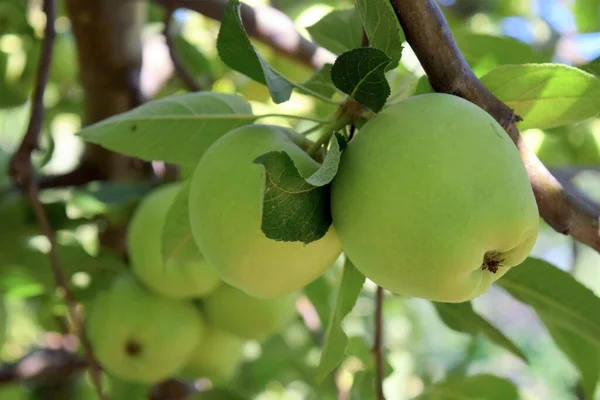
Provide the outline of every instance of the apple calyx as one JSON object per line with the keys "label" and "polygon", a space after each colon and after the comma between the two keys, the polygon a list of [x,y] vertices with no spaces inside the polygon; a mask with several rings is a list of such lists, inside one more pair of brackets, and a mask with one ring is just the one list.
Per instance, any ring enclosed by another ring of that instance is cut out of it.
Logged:
{"label": "apple calyx", "polygon": [[496,252],[488,252],[484,255],[484,259],[481,266],[482,270],[487,270],[492,273],[496,273],[501,266],[505,260],[500,253]]}
{"label": "apple calyx", "polygon": [[135,357],[141,354],[142,352],[142,348],[141,344],[134,339],[129,339],[125,344],[125,349],[126,353],[130,356]]}

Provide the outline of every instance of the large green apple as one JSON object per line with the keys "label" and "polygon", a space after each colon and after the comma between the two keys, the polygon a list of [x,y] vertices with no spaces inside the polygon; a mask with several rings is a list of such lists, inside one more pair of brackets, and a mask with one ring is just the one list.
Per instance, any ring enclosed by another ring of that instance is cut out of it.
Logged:
{"label": "large green apple", "polygon": [[324,237],[310,243],[276,241],[266,237],[261,228],[262,209],[261,194],[264,185],[265,173],[263,166],[253,163],[258,156],[271,151],[287,151],[302,175],[307,176],[318,169],[319,164],[306,154],[296,143],[298,134],[286,128],[264,125],[249,125],[232,130],[215,142],[203,156],[193,175],[190,190],[190,221],[192,232],[200,250],[218,271],[221,279],[253,296],[267,298],[277,297],[297,291],[318,277],[334,262],[341,252],[341,247],[334,229],[330,228]]}
{"label": "large green apple", "polygon": [[204,327],[204,323],[201,314],[191,302],[156,296],[144,288],[129,273],[116,278],[109,290],[98,294],[91,307],[86,323],[87,332],[97,359],[105,370],[119,378],[131,381],[150,384],[158,382],[170,376],[186,363],[191,353],[201,340]]}
{"label": "large green apple", "polygon": [[482,294],[511,267],[521,263],[528,255],[537,237],[538,225],[538,210],[526,171],[515,145],[496,121],[482,109],[459,97],[435,93],[412,97],[388,107],[367,123],[351,141],[343,154],[338,174],[332,183],[332,207],[333,221],[347,256],[363,274],[377,284],[395,293],[443,302],[464,302]]}
{"label": "large green apple", "polygon": [[241,360],[245,340],[228,332],[207,324],[203,333],[202,339],[199,344],[192,352],[188,362],[182,369],[178,375],[185,378],[195,378],[202,377],[210,379],[214,383],[221,383],[230,380],[235,374],[237,368]]}
{"label": "large green apple", "polygon": [[129,227],[127,245],[133,271],[140,280],[150,289],[161,295],[177,298],[185,298],[200,297],[208,294],[214,290],[220,282],[216,271],[201,254],[192,238],[181,244],[172,258],[164,265],[162,253],[162,233],[169,210],[181,186],[179,183],[164,185],[150,193],[140,204],[133,217]]}
{"label": "large green apple", "polygon": [[208,322],[220,328],[247,339],[263,340],[268,336],[282,329],[295,315],[295,295],[289,295],[279,298],[266,299],[253,297],[234,287],[224,284],[209,296],[205,298],[203,303]]}

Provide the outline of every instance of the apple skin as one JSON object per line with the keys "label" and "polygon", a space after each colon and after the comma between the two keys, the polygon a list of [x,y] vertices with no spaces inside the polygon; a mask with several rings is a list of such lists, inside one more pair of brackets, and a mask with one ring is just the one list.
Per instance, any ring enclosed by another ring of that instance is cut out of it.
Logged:
{"label": "apple skin", "polygon": [[234,287],[224,284],[209,296],[205,298],[203,304],[206,317],[210,324],[246,339],[251,339],[262,341],[272,334],[282,329],[295,315],[295,295],[289,295],[280,298],[266,299],[253,297]]}
{"label": "apple skin", "polygon": [[92,304],[86,323],[86,330],[96,356],[103,368],[118,378],[129,381],[151,384],[161,381],[172,375],[186,363],[191,353],[201,340],[204,328],[203,318],[195,306],[190,302],[157,296],[144,288],[129,273],[118,276],[107,291],[99,293]]}
{"label": "apple skin", "polygon": [[210,379],[213,383],[218,384],[231,380],[235,375],[238,366],[242,358],[245,340],[228,332],[207,324],[202,339],[199,344],[192,352],[187,364],[181,370],[178,376],[182,378],[189,379],[197,378],[201,377]]}
{"label": "apple skin", "polygon": [[[515,145],[496,121],[482,109],[459,97],[436,93],[411,97],[386,108],[364,126],[350,142],[342,157],[338,173],[332,184],[332,209],[333,221],[346,255],[367,278],[393,293],[443,302],[464,302],[481,295],[511,267],[519,264],[527,257],[535,242],[538,230],[538,210],[527,174]],[[495,273],[482,265],[486,254],[496,254],[491,261],[502,261]]]}
{"label": "apple skin", "polygon": [[299,290],[318,277],[335,261],[341,252],[341,245],[332,226],[321,239],[309,243],[277,241],[267,238],[261,229],[262,207],[261,194],[264,184],[265,171],[263,166],[253,163],[258,156],[271,151],[286,151],[290,156],[303,176],[308,176],[318,169],[319,165],[295,144],[300,141],[296,132],[281,127],[265,125],[249,125],[232,130],[216,141],[202,157],[193,175],[190,187],[190,220],[193,236],[201,252],[218,271],[220,279],[255,297],[276,298]]}
{"label": "apple skin", "polygon": [[181,246],[176,257],[164,265],[162,251],[162,231],[170,208],[181,187],[179,183],[165,185],[155,190],[144,198],[135,212],[128,229],[127,246],[133,271],[137,278],[149,288],[160,295],[176,298],[192,298],[205,296],[212,292],[220,283],[217,272],[201,254],[192,238]]}

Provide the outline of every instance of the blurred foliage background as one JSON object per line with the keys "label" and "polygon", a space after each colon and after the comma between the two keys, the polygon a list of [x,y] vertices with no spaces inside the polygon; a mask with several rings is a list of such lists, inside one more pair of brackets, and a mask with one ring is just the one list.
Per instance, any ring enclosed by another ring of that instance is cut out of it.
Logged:
{"label": "blurred foliage background", "polygon": [[[37,66],[44,23],[40,1],[0,0],[0,286],[6,323],[6,336],[0,354],[1,361],[7,366],[39,348],[70,348],[78,344],[57,334],[65,330],[66,311],[57,294],[47,257],[48,241],[40,235],[33,213],[23,198],[10,186],[5,167],[27,126],[28,105]],[[385,307],[385,348],[390,372],[385,381],[386,394],[393,400],[409,399],[419,395],[428,383],[452,376],[489,372],[517,383],[523,399],[577,399],[577,373],[532,311],[499,290],[494,289],[474,302],[475,309],[515,341],[530,358],[530,366],[482,338],[454,332],[443,324],[430,302],[387,296]],[[531,62],[556,62],[579,66],[594,74],[600,73],[600,0],[531,0],[445,0],[440,2],[461,50],[478,76],[498,65]],[[370,387],[364,383],[371,357],[369,347],[373,336],[374,286],[365,290],[344,326],[351,339],[351,354],[333,379],[320,387],[313,378],[323,337],[323,322],[305,297],[297,303],[301,316],[287,329],[263,344],[247,343],[244,363],[231,386],[255,400],[334,399],[352,387],[365,386],[358,398],[370,399]],[[93,183],[74,189],[52,188],[42,192],[42,201],[58,234],[61,256],[77,297],[84,304],[118,272],[127,267],[117,255],[99,248],[99,235],[110,224],[125,224],[138,200],[151,190],[155,182]],[[35,164],[42,175],[64,174],[76,168],[85,146],[75,135],[82,124],[84,101],[74,38],[64,2],[58,0],[57,37],[49,83],[44,100],[46,114],[41,151],[35,154]],[[238,92],[250,101],[255,113],[278,112],[326,116],[335,109],[295,92],[290,101],[276,107],[265,87],[227,68],[218,58],[215,42],[220,24],[195,12],[180,10],[175,13],[174,34],[175,48],[202,88],[228,93]],[[594,200],[600,202],[600,118],[575,125],[548,130],[530,130],[522,133],[546,165]],[[175,76],[162,33],[165,10],[150,3],[143,33],[144,53],[140,89],[149,100],[187,91],[179,79]],[[600,296],[600,255],[545,226],[532,254],[571,272],[579,281]],[[311,38],[306,28],[334,9],[354,6],[349,0],[247,0],[253,6],[269,5],[280,9],[293,19],[302,35]],[[391,73],[394,99],[410,95],[423,71],[407,45],[399,67]],[[256,44],[260,52],[274,68],[297,83],[309,77],[312,71],[281,56],[263,44]],[[340,269],[336,266],[310,288],[326,298],[333,298]],[[70,379],[71,399],[95,398],[86,376],[76,374]],[[36,386],[7,383],[0,385],[1,399],[21,399]],[[272,118],[263,122],[291,126],[287,119]],[[300,131],[310,128],[310,123],[302,120],[292,127]],[[111,393],[117,393],[122,383],[110,381]],[[236,398],[216,393],[214,399]]]}

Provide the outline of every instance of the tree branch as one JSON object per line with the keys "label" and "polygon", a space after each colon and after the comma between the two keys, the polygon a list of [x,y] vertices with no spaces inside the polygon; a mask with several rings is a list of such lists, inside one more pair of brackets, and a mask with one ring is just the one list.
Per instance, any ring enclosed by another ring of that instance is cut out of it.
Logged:
{"label": "tree branch", "polygon": [[166,42],[173,65],[178,76],[181,80],[188,88],[191,91],[201,91],[202,89],[196,81],[192,74],[187,70],[175,48],[175,44],[171,35],[171,30],[173,15],[176,9],[170,7],[167,3],[166,9],[163,34]]}
{"label": "tree branch", "polygon": [[[320,68],[327,63],[333,64],[336,58],[334,54],[323,48],[319,47],[298,33],[292,20],[282,12],[274,8],[265,6],[254,8],[242,2],[240,10],[244,27],[248,35],[271,47],[286,57],[299,62],[311,68],[316,69]],[[219,21],[223,19],[224,11],[227,5],[227,0],[155,0],[167,8],[185,8],[195,11],[208,17]]]}
{"label": "tree branch", "polygon": [[87,368],[88,364],[84,359],[71,352],[64,349],[40,349],[33,351],[14,363],[3,365],[0,369],[0,386],[6,384],[25,381],[32,382],[34,385],[52,382],[65,381],[71,376]]}
{"label": "tree branch", "polygon": [[460,52],[452,36],[448,25],[441,11],[434,0],[390,0],[405,34],[406,39],[416,54],[429,79],[432,86],[437,92],[448,93],[467,99],[485,110],[502,125],[516,145],[527,170],[540,213],[544,220],[558,232],[571,236],[600,252],[600,238],[599,211],[568,193],[558,181],[527,147],[516,126],[520,118],[509,108],[494,96],[489,91],[475,75]]}
{"label": "tree branch", "polygon": [[376,382],[375,381],[376,386],[377,400],[385,400],[383,389],[384,371],[384,364],[383,335],[383,312],[384,292],[383,288],[378,286],[376,293],[375,325],[375,336],[373,350],[375,360]]}
{"label": "tree branch", "polygon": [[[44,114],[43,98],[49,75],[54,41],[56,34],[54,23],[56,17],[54,0],[44,0],[43,10],[46,16],[46,24],[41,53],[32,100],[30,119],[26,133],[22,140],[20,145],[10,161],[9,172],[14,184],[24,189],[31,204],[43,234],[47,237],[50,243],[49,257],[52,270],[57,286],[63,291],[70,317],[73,322],[76,332],[84,348],[87,360],[92,369],[92,375],[96,375],[95,363],[91,347],[84,332],[76,307],[76,303],[69,287],[68,281],[62,269],[57,251],[56,236],[49,222],[39,198],[39,189],[35,177],[34,168],[31,159],[32,152],[38,148],[40,135]],[[101,397],[101,391],[100,380],[98,371],[97,390]]]}

